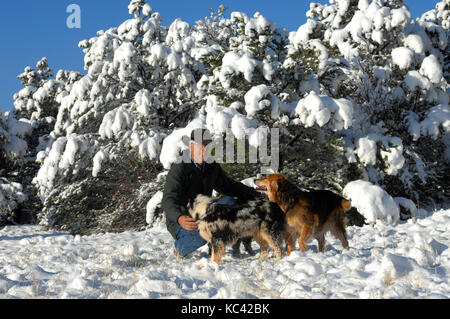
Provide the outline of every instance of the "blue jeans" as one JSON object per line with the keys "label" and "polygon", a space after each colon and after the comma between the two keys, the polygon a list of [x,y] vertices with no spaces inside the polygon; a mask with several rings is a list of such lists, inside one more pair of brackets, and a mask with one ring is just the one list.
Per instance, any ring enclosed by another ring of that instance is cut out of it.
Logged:
{"label": "blue jeans", "polygon": [[[198,229],[190,231],[185,229],[179,226],[176,232],[175,248],[178,254],[185,256],[195,251],[207,243],[207,241],[202,238],[199,233]],[[222,197],[217,203],[224,205],[233,205],[237,204],[236,198],[231,197]]]}

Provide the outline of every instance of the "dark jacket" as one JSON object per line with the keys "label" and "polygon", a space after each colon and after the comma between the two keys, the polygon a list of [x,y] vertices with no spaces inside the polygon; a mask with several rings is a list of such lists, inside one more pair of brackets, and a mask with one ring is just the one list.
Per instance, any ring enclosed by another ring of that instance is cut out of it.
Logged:
{"label": "dark jacket", "polygon": [[176,239],[176,231],[179,225],[178,218],[182,215],[189,215],[187,208],[188,201],[192,200],[200,193],[211,197],[213,190],[225,195],[236,197],[241,201],[245,201],[262,195],[259,192],[252,188],[229,178],[218,163],[214,162],[210,164],[204,163],[201,169],[192,162],[188,163],[181,162],[173,164],[167,176],[162,201],[162,208],[165,214],[167,228],[171,235]]}

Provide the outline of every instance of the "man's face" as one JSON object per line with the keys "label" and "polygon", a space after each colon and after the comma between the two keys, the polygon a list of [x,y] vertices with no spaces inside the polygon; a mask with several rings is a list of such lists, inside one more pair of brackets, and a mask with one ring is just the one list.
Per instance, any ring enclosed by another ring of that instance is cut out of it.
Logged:
{"label": "man's face", "polygon": [[190,144],[189,144],[191,156],[194,160],[196,162],[199,164],[203,164],[206,160],[205,152],[206,148],[206,146],[201,144],[196,143],[192,141],[190,141]]}

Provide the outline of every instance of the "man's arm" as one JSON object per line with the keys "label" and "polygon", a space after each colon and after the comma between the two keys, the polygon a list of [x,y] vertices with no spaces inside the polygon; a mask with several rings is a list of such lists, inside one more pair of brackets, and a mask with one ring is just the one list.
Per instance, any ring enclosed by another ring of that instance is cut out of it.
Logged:
{"label": "man's arm", "polygon": [[239,199],[244,201],[264,196],[259,192],[255,190],[255,189],[244,184],[240,182],[235,181],[229,177],[228,177],[218,163],[219,169],[219,173],[214,186],[214,189],[220,193],[229,196],[237,197]]}
{"label": "man's arm", "polygon": [[182,170],[180,165],[174,164],[171,168],[166,178],[165,187],[163,193],[163,197],[161,205],[167,219],[177,223],[180,216],[185,215],[189,215],[187,208],[180,200],[184,191],[184,179]]}

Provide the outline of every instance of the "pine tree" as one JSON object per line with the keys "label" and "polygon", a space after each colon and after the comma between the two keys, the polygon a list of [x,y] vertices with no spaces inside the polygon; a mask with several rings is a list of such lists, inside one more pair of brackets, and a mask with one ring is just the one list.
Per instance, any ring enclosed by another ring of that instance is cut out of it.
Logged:
{"label": "pine tree", "polygon": [[[87,225],[77,226],[77,216],[89,223],[95,223],[96,217],[110,211],[116,213],[110,218],[116,221],[120,214],[145,211],[145,201],[130,202],[126,208],[107,209],[108,197],[118,194],[129,199],[135,197],[128,192],[148,193],[149,178],[143,178],[152,173],[152,180],[162,169],[157,161],[163,139],[174,126],[184,126],[198,107],[194,98],[195,78],[199,65],[188,53],[190,48],[180,43],[190,35],[190,25],[178,19],[169,27],[160,26],[161,18],[158,13],[153,13],[151,7],[143,1],[130,1],[129,12],[135,17],[127,20],[118,27],[98,32],[98,36],[81,42],[79,46],[84,49],[87,74],[73,82],[70,88],[57,96],[60,104],[54,128],[50,135],[55,139],[39,156],[42,165],[34,181],[44,202],[44,208],[40,219],[42,224],[64,226],[64,220],[72,219],[71,230],[78,231]],[[141,170],[137,176],[132,167],[147,167],[147,172]],[[106,200],[95,201],[89,191]],[[98,193],[99,185],[106,184],[104,191]],[[122,188],[128,183],[134,187],[128,187],[125,193]],[[80,205],[79,196],[85,199]],[[96,202],[92,207],[91,200]],[[66,205],[56,205],[62,202]]]}
{"label": "pine tree", "polygon": [[[323,32],[318,33],[319,39],[327,48],[330,58],[339,59],[341,65],[332,72],[324,72],[320,79],[321,84],[325,84],[325,92],[333,96],[349,98],[356,103],[360,117],[353,125],[353,129],[345,134],[345,146],[348,160],[356,165],[357,171],[371,181],[382,185],[394,196],[412,198],[417,201],[440,197],[448,193],[438,185],[446,185],[445,164],[449,161],[445,157],[446,142],[445,126],[448,107],[448,83],[442,76],[445,72],[442,68],[446,54],[448,28],[444,28],[438,19],[426,22],[420,19],[412,21],[409,11],[402,1],[338,1],[329,5],[312,5],[308,15],[317,20],[307,22]],[[424,185],[432,186],[433,191],[427,192]],[[310,36],[315,37],[314,29],[310,27]],[[436,114],[441,114],[441,119],[436,122],[436,118]],[[441,123],[444,134],[439,134]],[[436,8],[445,7],[441,2]]]}
{"label": "pine tree", "polygon": [[24,190],[23,183],[21,179],[21,174],[25,161],[25,156],[27,148],[27,144],[24,138],[31,133],[31,126],[24,120],[18,121],[12,116],[11,112],[4,113],[0,107],[0,225],[5,225],[28,221],[22,214],[22,207],[29,197]]}

